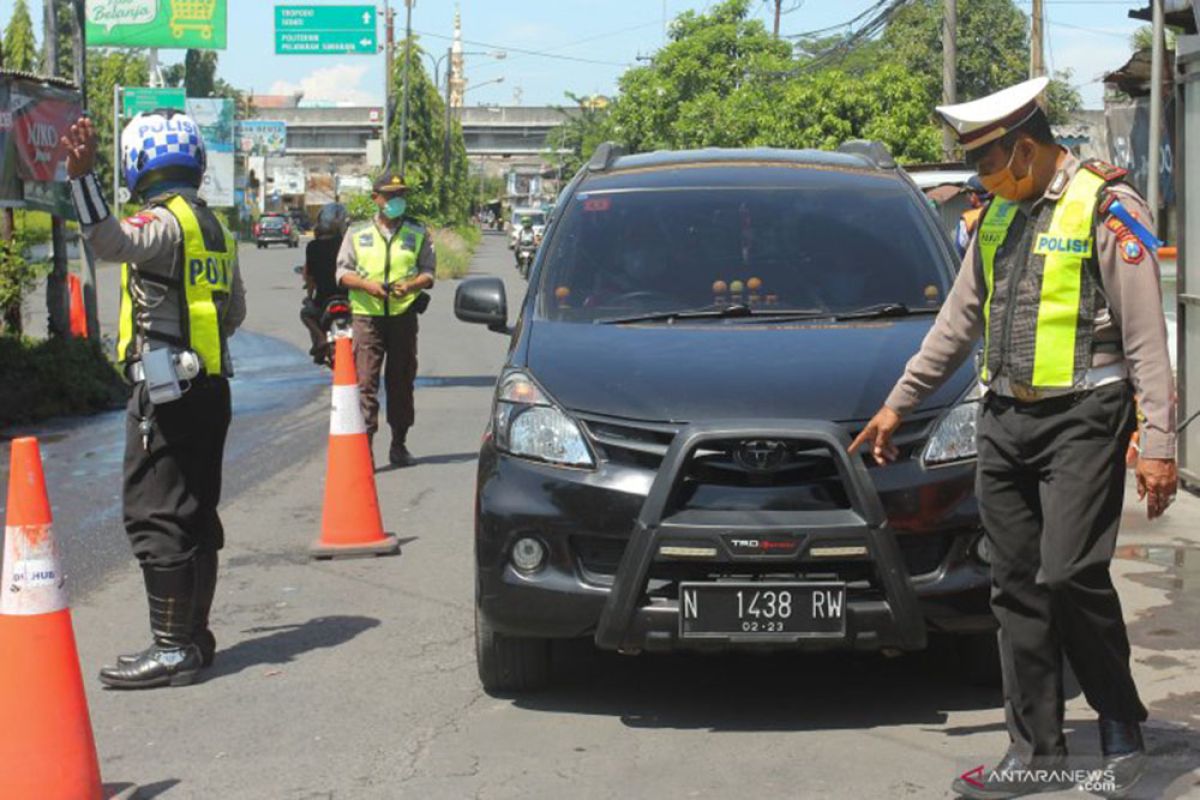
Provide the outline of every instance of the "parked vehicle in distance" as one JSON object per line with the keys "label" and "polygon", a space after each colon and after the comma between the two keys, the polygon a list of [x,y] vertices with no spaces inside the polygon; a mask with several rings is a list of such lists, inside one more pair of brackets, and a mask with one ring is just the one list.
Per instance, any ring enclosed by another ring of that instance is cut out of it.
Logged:
{"label": "parked vehicle in distance", "polygon": [[253,229],[256,245],[260,250],[272,244],[283,244],[294,249],[299,246],[299,236],[297,228],[289,216],[281,213],[268,213],[262,215],[255,224]]}
{"label": "parked vehicle in distance", "polygon": [[961,672],[975,682],[999,680],[986,550],[974,490],[978,382],[972,364],[964,364],[897,431],[898,460],[883,467],[846,448],[881,403],[930,328],[956,277],[956,259],[933,209],[880,145],[851,142],[844,152],[718,149],[623,156],[604,145],[564,191],[556,217],[536,257],[516,326],[510,328],[503,282],[479,277],[459,285],[455,315],[514,337],[500,375],[479,458],[474,539],[476,651],[479,680],[489,692],[536,689],[551,680],[551,641],[587,637],[602,649],[623,652],[741,650],[921,650],[933,633],[955,636]]}
{"label": "parked vehicle in distance", "polygon": [[290,220],[299,232],[303,233],[312,229],[312,223],[307,213],[302,209],[297,208],[291,210],[288,215]]}

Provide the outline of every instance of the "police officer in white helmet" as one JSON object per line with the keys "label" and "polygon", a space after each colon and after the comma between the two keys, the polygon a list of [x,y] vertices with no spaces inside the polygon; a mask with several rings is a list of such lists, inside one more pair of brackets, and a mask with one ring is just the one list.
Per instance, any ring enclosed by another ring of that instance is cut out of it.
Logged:
{"label": "police officer in white helmet", "polygon": [[187,684],[213,659],[216,644],[208,623],[224,534],[218,511],[224,443],[231,416],[229,382],[232,369],[226,342],[245,318],[244,289],[239,270],[235,240],[198,195],[205,167],[205,150],[198,125],[183,112],[161,109],[134,117],[122,134],[120,167],[130,192],[144,204],[140,212],[121,221],[112,216],[95,173],[96,139],[93,123],[85,117],[75,123],[65,137],[73,197],[83,234],[101,259],[122,263],[118,358],[132,387],[126,422],[123,492],[125,528],[142,570],[149,604],[153,643],[142,652],[118,657],[116,666],[102,668],[99,679],[109,687],[127,689]]}

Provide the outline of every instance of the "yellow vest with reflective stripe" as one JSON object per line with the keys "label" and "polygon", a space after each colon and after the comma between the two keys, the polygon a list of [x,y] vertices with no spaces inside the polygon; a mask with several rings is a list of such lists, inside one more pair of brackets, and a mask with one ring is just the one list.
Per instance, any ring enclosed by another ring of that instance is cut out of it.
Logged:
{"label": "yellow vest with reflective stripe", "polygon": [[153,275],[144,270],[132,271],[128,263],[122,265],[118,359],[124,363],[134,355],[133,347],[137,332],[136,313],[145,313],[147,309],[138,309],[130,285],[131,280],[146,280],[163,285],[166,290],[178,292],[180,308],[187,310],[178,324],[183,335],[177,340],[172,337],[156,336],[153,329],[145,334],[150,340],[160,338],[169,344],[196,351],[208,375],[221,375],[223,370],[224,342],[220,326],[220,314],[232,284],[236,243],[228,231],[221,227],[222,249],[209,250],[195,211],[182,196],[174,196],[164,206],[178,221],[182,232],[181,261],[177,274],[170,276]]}
{"label": "yellow vest with reflective stripe", "polygon": [[[1090,363],[1090,353],[1078,347],[1081,306],[1085,289],[1094,283],[1085,272],[1087,262],[1092,258],[1095,246],[1094,219],[1100,192],[1106,181],[1086,168],[1079,169],[1056,204],[1048,230],[1034,233],[1032,253],[1020,255],[1027,263],[1042,255],[1037,304],[1017,304],[1015,282],[1021,275],[1006,276],[1010,290],[1004,302],[1005,327],[1009,333],[1008,341],[997,342],[992,318],[996,304],[996,257],[1016,216],[1017,204],[998,197],[990,204],[979,227],[978,237],[986,295],[983,305],[984,345],[981,379],[989,382],[1008,355],[1009,380],[1039,388],[1067,388],[1077,384]],[[1013,357],[1013,353],[1032,353],[1032,358]],[[1027,224],[1036,225],[1036,215]],[[1033,336],[1032,343],[1021,338]]]}
{"label": "yellow vest with reflective stripe", "polygon": [[[356,273],[362,278],[383,283],[396,283],[418,275],[418,257],[426,235],[425,228],[406,219],[396,234],[388,241],[373,222],[349,232],[357,264]],[[403,297],[390,296],[385,299],[376,298],[361,290],[351,288],[349,295],[353,314],[372,316],[395,316],[405,313],[418,296],[415,292]]]}

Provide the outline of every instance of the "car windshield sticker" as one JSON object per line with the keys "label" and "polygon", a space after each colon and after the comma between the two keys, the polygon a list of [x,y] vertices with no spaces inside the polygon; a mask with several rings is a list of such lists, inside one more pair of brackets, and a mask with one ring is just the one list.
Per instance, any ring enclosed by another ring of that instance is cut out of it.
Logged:
{"label": "car windshield sticker", "polygon": [[583,202],[584,211],[589,212],[605,212],[610,210],[611,206],[611,198],[607,197],[599,197],[587,199]]}

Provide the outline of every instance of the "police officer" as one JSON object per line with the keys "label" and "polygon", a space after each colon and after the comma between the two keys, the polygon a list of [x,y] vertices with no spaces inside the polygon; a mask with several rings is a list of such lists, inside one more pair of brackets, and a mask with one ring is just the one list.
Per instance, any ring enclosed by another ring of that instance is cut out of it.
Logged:
{"label": "police officer", "polygon": [[407,186],[399,175],[386,173],[374,182],[372,198],[379,210],[372,221],[350,229],[338,254],[337,283],[349,290],[356,368],[364,419],[372,441],[378,426],[380,372],[384,371],[387,400],[387,421],[393,434],[388,458],[391,465],[405,467],[414,463],[407,446],[407,435],[415,419],[413,391],[417,368],[418,311],[427,299],[420,294],[433,286],[436,272],[436,259],[430,235],[425,227],[407,216]]}
{"label": "police officer", "polygon": [[1112,771],[1118,795],[1126,791],[1145,769],[1140,723],[1148,717],[1129,670],[1130,646],[1109,569],[1122,510],[1126,445],[1136,425],[1132,394],[1136,389],[1144,416],[1141,456],[1136,467],[1137,486],[1152,519],[1161,515],[1176,494],[1174,385],[1169,361],[1154,238],[1145,227],[1152,219],[1144,200],[1124,181],[1125,171],[1100,162],[1082,163],[1056,144],[1037,100],[1048,82],[1040,77],[970,103],[939,107],[988,191],[995,195],[977,228],[953,288],[934,325],[883,406],[851,447],[869,443],[878,463],[895,457],[892,436],[904,415],[918,407],[972,352],[982,335],[979,373],[987,389],[978,420],[978,497],[992,568],[992,606],[998,620],[1006,717],[1012,745],[996,769],[975,780],[956,779],[953,789],[966,797],[1009,797],[1062,788],[1067,751],[1063,730],[1063,654],[1069,660],[1090,705],[1097,711],[1105,768]]}
{"label": "police officer", "polygon": [[[162,109],[136,116],[122,133],[122,168],[128,189],[145,203],[142,211],[120,222],[112,215],[94,171],[97,136],[89,118],[78,119],[64,138],[73,199],[83,233],[101,259],[122,263],[118,357],[132,386],[126,421],[123,492],[124,525],[143,574],[149,606],[153,643],[141,653],[119,657],[116,667],[103,667],[99,680],[111,687],[125,689],[187,684],[213,660],[216,644],[208,624],[224,531],[218,513],[224,443],[231,416],[228,376],[233,374],[226,342],[245,318],[245,301],[234,239],[197,195],[205,167],[205,150],[198,125],[184,113]],[[157,399],[151,400],[147,374],[152,373]]]}

